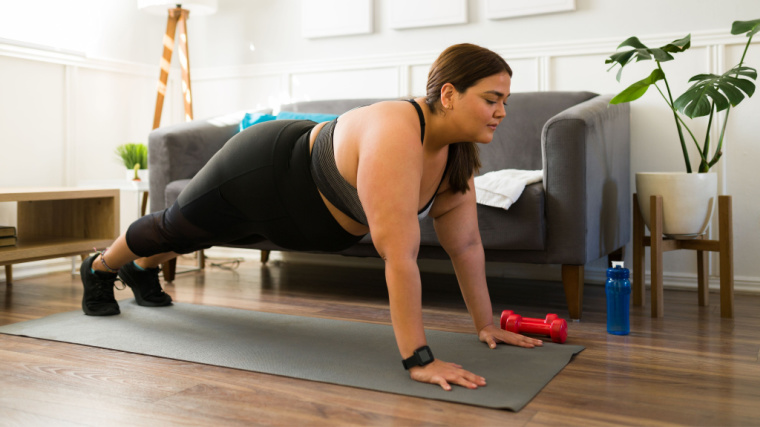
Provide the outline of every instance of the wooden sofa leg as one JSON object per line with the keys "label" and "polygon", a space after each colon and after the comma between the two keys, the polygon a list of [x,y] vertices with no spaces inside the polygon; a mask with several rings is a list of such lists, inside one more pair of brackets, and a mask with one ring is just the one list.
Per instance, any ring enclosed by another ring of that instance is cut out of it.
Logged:
{"label": "wooden sofa leg", "polygon": [[178,259],[174,258],[162,264],[162,269],[165,282],[173,282],[176,272],[176,263]]}
{"label": "wooden sofa leg", "polygon": [[570,265],[562,264],[562,278],[566,299],[571,320],[580,320],[582,313],[584,274],[584,265]]}
{"label": "wooden sofa leg", "polygon": [[269,259],[270,251],[268,250],[261,250],[261,254],[260,259],[262,264],[266,264],[267,263]]}

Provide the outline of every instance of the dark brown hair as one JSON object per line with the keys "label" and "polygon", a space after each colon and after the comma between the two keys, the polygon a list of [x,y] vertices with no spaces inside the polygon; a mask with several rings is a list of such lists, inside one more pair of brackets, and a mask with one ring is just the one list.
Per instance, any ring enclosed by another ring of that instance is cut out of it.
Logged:
{"label": "dark brown hair", "polygon": [[[434,114],[438,112],[441,102],[441,89],[447,83],[452,84],[458,92],[462,93],[482,79],[503,72],[507,72],[511,78],[513,73],[510,67],[502,57],[491,50],[472,44],[465,43],[451,46],[442,52],[432,65],[428,77],[426,98],[425,103]],[[450,145],[448,165],[450,177],[449,182],[451,189],[455,192],[465,193],[469,190],[468,179],[480,168],[479,151],[475,142],[458,142]]]}

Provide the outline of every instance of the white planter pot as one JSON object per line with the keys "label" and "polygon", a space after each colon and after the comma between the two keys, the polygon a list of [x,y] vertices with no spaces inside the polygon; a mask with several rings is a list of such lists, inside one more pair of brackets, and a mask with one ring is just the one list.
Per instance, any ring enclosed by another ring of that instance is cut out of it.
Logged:
{"label": "white planter pot", "polygon": [[679,239],[685,239],[694,238],[703,234],[707,231],[717,199],[717,175],[713,173],[660,173],[638,172],[636,176],[636,189],[639,206],[646,225],[651,231],[650,212],[650,195],[662,195],[663,213],[663,234],[668,237]]}
{"label": "white planter pot", "polygon": [[[138,172],[138,176],[141,181],[148,181],[148,169],[139,169]],[[130,169],[126,169],[126,175],[125,175],[127,180],[130,181],[134,180],[134,170]]]}

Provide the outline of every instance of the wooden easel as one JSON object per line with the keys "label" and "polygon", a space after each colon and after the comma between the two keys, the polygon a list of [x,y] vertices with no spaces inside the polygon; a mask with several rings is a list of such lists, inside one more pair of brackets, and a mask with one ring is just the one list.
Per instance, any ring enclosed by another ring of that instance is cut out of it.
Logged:
{"label": "wooden easel", "polygon": [[[185,115],[185,121],[193,121],[191,86],[187,28],[187,21],[189,17],[189,10],[181,8],[180,4],[178,7],[168,10],[167,27],[163,42],[163,53],[161,61],[161,68],[157,91],[157,95],[153,125],[153,129],[159,128],[171,62],[173,53],[176,30],[179,26],[179,58],[182,74],[182,87]],[[165,281],[174,281],[176,266],[176,259],[173,259],[164,264],[163,268]],[[199,269],[203,270],[205,266],[205,257],[203,251],[199,251],[198,256]],[[147,203],[148,191],[143,195],[143,216]]]}
{"label": "wooden easel", "polygon": [[680,249],[697,250],[698,274],[698,302],[700,306],[707,306],[709,298],[707,252],[720,252],[720,286],[721,318],[733,318],[733,247],[732,202],[731,196],[718,196],[719,240],[706,240],[703,235],[691,240],[679,240],[663,237],[662,196],[651,196],[650,211],[651,224],[650,236],[645,236],[644,221],[640,211],[636,193],[633,197],[633,264],[633,306],[644,306],[644,266],[645,246],[651,246],[651,281],[652,317],[664,317],[663,292],[663,252]]}
{"label": "wooden easel", "polygon": [[157,96],[154,116],[153,129],[159,128],[170,67],[173,54],[175,35],[177,26],[179,26],[179,46],[180,48],[179,57],[183,81],[182,88],[185,111],[185,120],[190,122],[193,118],[189,60],[187,30],[187,20],[189,17],[189,10],[181,8],[178,4],[178,7],[168,10],[168,16],[166,32],[164,37],[163,44],[164,48],[161,63],[161,68],[157,92]]}

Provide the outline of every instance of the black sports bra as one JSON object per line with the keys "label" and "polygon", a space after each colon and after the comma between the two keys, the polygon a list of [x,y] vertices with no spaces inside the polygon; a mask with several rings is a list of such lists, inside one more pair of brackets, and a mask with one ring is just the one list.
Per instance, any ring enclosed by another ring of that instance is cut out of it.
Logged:
{"label": "black sports bra", "polygon": [[[312,149],[310,167],[312,175],[319,191],[339,210],[354,220],[366,226],[368,222],[356,189],[339,173],[335,160],[333,144],[334,132],[338,119],[334,119],[323,126],[316,138]],[[421,142],[424,143],[425,123],[424,116],[421,108],[414,99],[406,100],[414,106],[419,116],[421,131]],[[428,203],[418,213],[418,217],[421,219],[427,216],[435,199],[435,193]],[[446,166],[439,188],[449,167],[449,159]]]}

